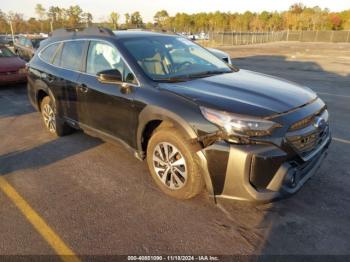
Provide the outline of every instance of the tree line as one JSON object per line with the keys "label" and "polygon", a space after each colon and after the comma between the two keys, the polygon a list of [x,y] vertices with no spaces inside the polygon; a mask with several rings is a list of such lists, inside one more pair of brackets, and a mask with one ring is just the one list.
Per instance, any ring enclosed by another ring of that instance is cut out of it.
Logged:
{"label": "tree line", "polygon": [[[350,10],[346,10],[341,12],[331,12],[327,9],[323,9],[317,6],[313,7],[307,7],[302,4],[298,3],[291,6],[288,11],[278,12],[271,12],[265,11],[257,13],[248,11],[243,13],[223,12],[204,12],[192,14],[182,13],[178,13],[171,17],[166,10],[161,10],[156,13],[153,18],[153,22],[144,23],[141,13],[137,11],[132,13],[120,14],[115,11],[110,13],[107,20],[99,23],[94,22],[92,14],[83,10],[80,6],[76,5],[65,8],[61,8],[57,6],[51,6],[46,9],[41,4],[37,4],[35,8],[36,17],[31,17],[26,20],[22,14],[13,12],[5,13],[0,10],[0,33],[10,32],[10,20],[16,33],[36,33],[43,32],[47,33],[54,29],[63,27],[67,28],[84,27],[93,25],[99,25],[114,29],[137,28],[157,29],[181,32],[235,31],[270,31],[293,30],[350,30]],[[125,23],[119,23],[123,15]]]}

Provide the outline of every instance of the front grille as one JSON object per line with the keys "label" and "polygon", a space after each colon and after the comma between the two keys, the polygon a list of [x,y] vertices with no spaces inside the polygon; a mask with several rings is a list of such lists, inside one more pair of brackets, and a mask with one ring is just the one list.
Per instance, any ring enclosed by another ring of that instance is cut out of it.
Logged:
{"label": "front grille", "polygon": [[[329,134],[328,117],[328,111],[325,109],[317,112],[313,115],[303,119],[290,126],[295,128],[289,128],[290,131],[286,134],[286,139],[288,143],[297,153],[303,157],[307,157],[307,156],[312,154],[312,152],[319,148],[327,138]],[[321,119],[324,122],[316,122]],[[296,125],[299,128],[295,129]],[[304,124],[307,123],[307,126]]]}
{"label": "front grille", "polygon": [[288,141],[295,150],[299,153],[303,155],[306,155],[312,151],[318,146],[322,144],[322,143],[326,138],[328,134],[328,125],[326,128],[322,130],[316,129],[306,134],[294,136],[288,136],[287,139]]}

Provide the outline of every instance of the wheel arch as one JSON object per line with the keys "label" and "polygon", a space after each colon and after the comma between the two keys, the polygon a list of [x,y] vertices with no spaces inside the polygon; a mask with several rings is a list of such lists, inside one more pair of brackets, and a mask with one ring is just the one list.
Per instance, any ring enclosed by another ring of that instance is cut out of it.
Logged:
{"label": "wheel arch", "polygon": [[35,86],[37,87],[36,90],[36,94],[35,96],[36,100],[36,104],[39,111],[41,111],[41,103],[42,99],[46,96],[50,96],[50,97],[54,102],[55,100],[55,98],[53,94],[46,84],[41,80],[37,80],[39,81],[36,81]]}
{"label": "wheel arch", "polygon": [[163,108],[156,106],[148,106],[139,114],[139,122],[137,130],[137,150],[141,153],[142,157],[145,157],[145,150],[147,146],[148,141],[152,133],[158,126],[163,125],[172,126],[177,128],[180,130],[191,139],[195,139],[197,136],[197,134],[187,121],[177,114],[173,112]]}
{"label": "wheel arch", "polygon": [[41,103],[44,98],[44,97],[48,96],[47,91],[46,93],[43,89],[39,89],[37,92],[36,97],[36,101],[38,110],[41,112]]}
{"label": "wheel arch", "polygon": [[[172,126],[180,130],[191,139],[196,139],[198,136],[194,128],[183,118],[177,114],[169,110],[156,106],[148,106],[139,114],[139,124],[137,130],[137,145],[139,156],[143,159],[145,158],[146,154],[145,150],[147,146],[148,141],[151,136],[153,131],[160,125],[167,125]],[[210,196],[214,196],[213,184],[208,170],[208,166],[206,158],[204,155],[202,150],[198,150],[197,154],[202,170],[202,174],[205,182],[206,188]]]}

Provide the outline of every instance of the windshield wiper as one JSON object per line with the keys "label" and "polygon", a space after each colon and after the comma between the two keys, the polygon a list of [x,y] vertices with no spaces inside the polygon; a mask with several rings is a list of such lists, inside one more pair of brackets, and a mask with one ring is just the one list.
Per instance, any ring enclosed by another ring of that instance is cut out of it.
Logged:
{"label": "windshield wiper", "polygon": [[233,71],[224,71],[212,70],[210,71],[211,70],[207,71],[192,74],[188,74],[187,77],[190,78],[198,78],[207,77],[220,74],[230,73]]}
{"label": "windshield wiper", "polygon": [[184,75],[179,76],[175,77],[162,78],[154,79],[154,81],[161,82],[173,83],[178,82],[184,82],[193,79],[207,77],[220,74],[229,73],[234,72],[232,71],[223,71],[213,70],[211,71],[207,71],[196,73]]}
{"label": "windshield wiper", "polygon": [[190,78],[186,77],[169,77],[167,78],[163,78],[153,79],[154,81],[159,82],[173,83],[180,82],[184,82],[190,80]]}

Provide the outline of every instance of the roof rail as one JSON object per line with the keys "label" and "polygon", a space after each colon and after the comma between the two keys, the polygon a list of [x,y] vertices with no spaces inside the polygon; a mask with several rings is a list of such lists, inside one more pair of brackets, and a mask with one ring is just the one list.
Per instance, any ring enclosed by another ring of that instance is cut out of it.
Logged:
{"label": "roof rail", "polygon": [[63,28],[54,30],[51,35],[53,37],[75,36],[92,35],[99,35],[104,36],[108,35],[110,36],[114,36],[114,34],[110,29],[101,27],[88,27],[86,28]]}
{"label": "roof rail", "polygon": [[174,35],[178,34],[173,31],[165,29],[159,28],[154,28],[150,29],[144,28],[126,28],[122,30],[131,31],[139,31],[152,32],[157,33],[172,34]]}

